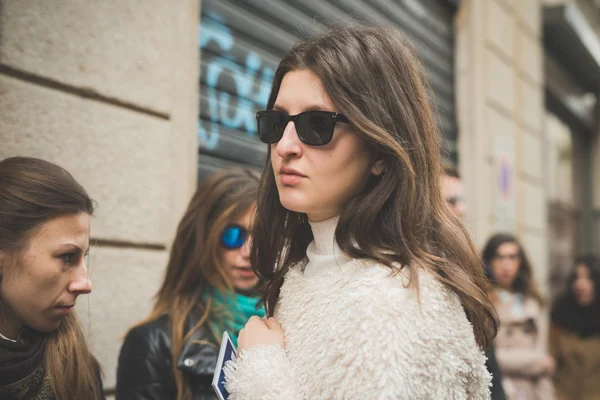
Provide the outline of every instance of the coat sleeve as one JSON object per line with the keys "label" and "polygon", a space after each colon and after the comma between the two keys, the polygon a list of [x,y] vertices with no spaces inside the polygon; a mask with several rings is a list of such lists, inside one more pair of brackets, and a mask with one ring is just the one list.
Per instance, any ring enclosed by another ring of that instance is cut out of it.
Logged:
{"label": "coat sleeve", "polygon": [[167,360],[159,347],[160,343],[150,338],[151,332],[143,331],[138,327],[130,331],[127,335],[120,352],[117,371],[116,400],[161,400],[175,398],[174,387],[168,383],[174,373],[168,369]]}
{"label": "coat sleeve", "polygon": [[225,365],[226,387],[230,395],[229,400],[276,400],[280,399],[293,400],[303,400],[304,398],[299,387],[295,384],[293,374],[284,350],[275,345],[256,347],[243,351],[235,362],[230,361]]}
{"label": "coat sleeve", "polygon": [[512,349],[497,349],[496,356],[501,367],[504,373],[509,375],[514,374],[520,374],[528,376],[537,376],[541,374],[541,362],[543,359],[544,355],[535,349],[520,349],[522,348]]}
{"label": "coat sleeve", "polygon": [[542,371],[541,364],[542,361],[548,353],[548,338],[549,332],[548,324],[549,322],[546,313],[540,307],[538,314],[535,318],[538,329],[537,341],[534,347],[530,348],[524,348],[520,347],[512,348],[497,348],[496,357],[504,373],[508,375],[513,374],[531,376],[535,377],[541,375]]}
{"label": "coat sleeve", "polygon": [[560,344],[561,334],[561,328],[551,323],[549,337],[549,349],[550,355],[555,359],[557,366],[557,370],[563,361],[563,357]]}
{"label": "coat sleeve", "polygon": [[[472,329],[457,298],[447,293],[433,293],[426,287],[420,289],[421,297],[417,300],[415,291],[408,297],[406,287],[382,287],[378,293],[369,293],[368,300],[357,295],[356,302],[347,305],[352,311],[344,320],[334,321],[336,337],[330,348],[310,350],[314,357],[323,357],[323,352],[328,352],[331,360],[330,370],[319,372],[326,384],[319,382],[319,398],[346,399],[431,399],[489,400],[490,377],[485,367],[485,357],[476,345]],[[298,384],[285,351],[272,345],[246,350],[237,361],[226,366],[226,381],[231,400],[285,399],[294,400],[308,400],[307,389]]]}

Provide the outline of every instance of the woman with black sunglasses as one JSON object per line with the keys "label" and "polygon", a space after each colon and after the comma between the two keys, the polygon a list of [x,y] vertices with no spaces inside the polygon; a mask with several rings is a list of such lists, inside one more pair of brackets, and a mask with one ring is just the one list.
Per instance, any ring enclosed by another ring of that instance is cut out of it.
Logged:
{"label": "woman with black sunglasses", "polygon": [[239,331],[251,315],[264,316],[264,309],[257,307],[258,299],[253,292],[259,282],[250,265],[250,238],[247,232],[251,224],[255,209],[258,174],[252,170],[220,170],[206,178],[197,189],[180,223],[171,250],[164,281],[156,297],[154,308],[149,317],[132,328],[127,335],[121,350],[117,374],[116,398],[126,400],[179,400],[216,399],[211,384],[223,330],[227,331],[235,344]]}
{"label": "woman with black sunglasses", "polygon": [[257,114],[258,137],[268,145],[268,162],[260,181],[256,221],[253,227],[252,265],[267,285],[265,296],[269,319],[251,318],[239,335],[238,359],[226,364],[226,384],[231,400],[380,399],[489,399],[489,381],[482,348],[487,348],[496,328],[494,309],[486,294],[486,282],[479,258],[466,230],[444,202],[439,184],[442,166],[438,132],[419,63],[398,32],[390,28],[339,25],[296,44],[278,66],[266,110]]}

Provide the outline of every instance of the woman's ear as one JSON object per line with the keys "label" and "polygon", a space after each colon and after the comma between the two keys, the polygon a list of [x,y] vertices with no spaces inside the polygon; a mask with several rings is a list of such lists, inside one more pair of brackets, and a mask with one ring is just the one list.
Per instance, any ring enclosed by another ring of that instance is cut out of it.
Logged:
{"label": "woman's ear", "polygon": [[371,173],[376,176],[380,176],[385,172],[387,168],[385,164],[385,160],[383,159],[378,159],[373,165],[371,169]]}

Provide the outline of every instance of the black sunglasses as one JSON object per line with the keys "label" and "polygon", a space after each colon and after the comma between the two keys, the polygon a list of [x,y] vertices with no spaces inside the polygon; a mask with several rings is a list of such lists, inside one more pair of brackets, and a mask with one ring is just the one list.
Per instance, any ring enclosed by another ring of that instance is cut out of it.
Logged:
{"label": "black sunglasses", "polygon": [[244,244],[248,236],[248,233],[246,229],[238,225],[233,224],[226,227],[223,231],[220,238],[221,245],[226,249],[230,250],[237,249],[241,248]]}
{"label": "black sunglasses", "polygon": [[319,111],[308,111],[295,115],[291,116],[279,111],[272,110],[258,111],[256,115],[257,120],[258,134],[260,140],[265,143],[270,144],[278,142],[282,137],[285,129],[289,121],[293,121],[295,125],[296,131],[301,141],[307,145],[316,146],[322,146],[327,144],[331,141],[336,123],[341,122],[349,123],[350,121],[343,115],[335,112]]}

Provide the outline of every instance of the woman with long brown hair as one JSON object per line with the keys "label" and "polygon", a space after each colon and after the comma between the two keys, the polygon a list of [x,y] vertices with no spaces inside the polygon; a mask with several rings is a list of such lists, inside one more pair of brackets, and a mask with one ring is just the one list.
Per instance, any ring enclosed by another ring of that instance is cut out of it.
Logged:
{"label": "woman with long brown hair", "polygon": [[259,279],[252,270],[250,262],[250,237],[248,231],[254,215],[259,174],[247,168],[216,171],[199,185],[180,223],[172,246],[163,284],[158,292],[153,310],[149,316],[130,330],[121,349],[117,374],[116,400],[179,400],[216,399],[211,383],[223,331],[227,331],[235,344],[239,332],[248,318],[253,315],[264,316],[264,309],[256,307],[259,301],[255,291]]}
{"label": "woman with long brown hair", "polygon": [[267,164],[260,182],[257,215],[253,230],[252,264],[266,283],[267,321],[252,317],[240,334],[238,360],[226,365],[226,380],[231,399],[489,399],[489,378],[481,348],[486,348],[495,331],[495,314],[486,294],[486,284],[477,252],[465,228],[444,203],[439,182],[442,169],[439,135],[420,64],[399,33],[391,28],[338,25],[319,35],[299,41],[277,67],[267,109],[257,114],[259,139],[269,144]]}
{"label": "woman with long brown hair", "polygon": [[483,250],[483,260],[491,275],[493,286],[490,296],[498,314],[500,326],[495,342],[497,360],[502,371],[504,388],[509,399],[528,400],[554,400],[554,393],[551,378],[555,368],[555,362],[548,352],[548,314],[536,285],[531,264],[522,245],[514,235],[500,232],[489,239]]}
{"label": "woman with long brown hair", "polygon": [[13,157],[0,161],[0,398],[8,400],[36,399],[45,400],[104,399],[99,367],[89,350],[74,310],[77,297],[92,291],[85,260],[89,245],[90,221],[94,206],[87,193],[68,172],[55,164],[34,158]]}
{"label": "woman with long brown hair", "polygon": [[551,313],[550,350],[557,364],[554,380],[558,400],[596,400],[600,398],[600,258],[590,255],[578,257],[575,261],[566,283],[565,291],[558,298]]}

